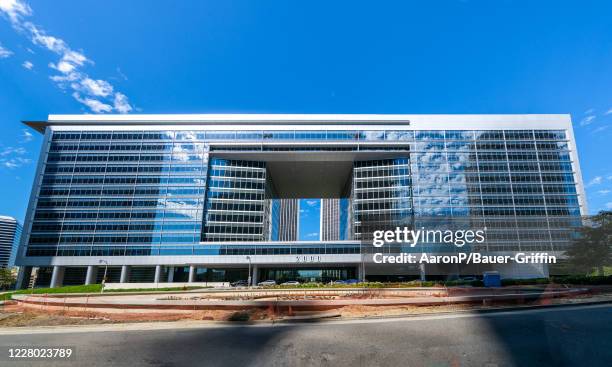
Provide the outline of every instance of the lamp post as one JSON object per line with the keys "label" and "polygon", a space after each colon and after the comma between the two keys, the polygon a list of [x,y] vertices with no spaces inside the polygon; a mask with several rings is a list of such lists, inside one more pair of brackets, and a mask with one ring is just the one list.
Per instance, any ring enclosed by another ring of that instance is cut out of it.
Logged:
{"label": "lamp post", "polygon": [[102,263],[105,264],[105,268],[102,281],[101,293],[103,292],[106,281],[108,265],[108,262],[104,260],[99,260],[99,263],[102,264]]}
{"label": "lamp post", "polygon": [[251,258],[250,256],[246,256],[246,260],[247,259],[249,263],[248,272],[248,279],[247,281],[249,289],[251,286],[251,279],[252,281],[251,272]]}

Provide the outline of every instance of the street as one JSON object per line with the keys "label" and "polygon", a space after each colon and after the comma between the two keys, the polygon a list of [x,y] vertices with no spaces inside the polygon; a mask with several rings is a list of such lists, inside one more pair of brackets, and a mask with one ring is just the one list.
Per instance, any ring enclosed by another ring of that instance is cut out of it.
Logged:
{"label": "street", "polygon": [[[603,366],[612,366],[612,307],[608,304],[480,314],[476,313],[430,316],[388,320],[347,321],[283,325],[211,325],[200,328],[156,329],[117,331],[111,326],[95,326],[85,331],[0,335],[0,343],[4,356],[0,363],[4,366],[60,366],[64,365],[85,366],[331,366]],[[75,356],[69,361],[6,361],[6,346],[28,346],[75,346]]]}

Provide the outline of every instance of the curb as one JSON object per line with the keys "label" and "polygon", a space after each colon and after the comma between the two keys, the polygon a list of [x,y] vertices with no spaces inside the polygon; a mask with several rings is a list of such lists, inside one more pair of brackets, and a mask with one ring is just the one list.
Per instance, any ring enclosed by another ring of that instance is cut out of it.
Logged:
{"label": "curb", "polygon": [[502,312],[520,311],[555,308],[572,307],[587,306],[609,304],[612,306],[612,300],[603,300],[601,301],[593,301],[576,303],[541,305],[517,306],[499,307],[483,309],[437,312],[418,314],[403,314],[388,316],[375,316],[353,317],[343,317],[342,320],[374,320],[381,319],[379,320],[398,318],[412,318],[426,316],[446,315],[475,313],[484,314],[490,314]]}

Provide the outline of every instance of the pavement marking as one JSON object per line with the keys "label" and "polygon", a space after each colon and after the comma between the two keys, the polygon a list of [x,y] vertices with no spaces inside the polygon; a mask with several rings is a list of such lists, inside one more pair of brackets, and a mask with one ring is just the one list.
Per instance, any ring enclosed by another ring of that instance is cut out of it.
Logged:
{"label": "pavement marking", "polygon": [[438,315],[407,316],[401,317],[380,318],[318,321],[306,323],[270,322],[243,323],[187,320],[189,321],[161,322],[133,323],[66,326],[45,326],[32,328],[14,327],[0,329],[0,336],[5,335],[57,334],[99,332],[134,331],[178,330],[220,328],[255,327],[283,327],[299,325],[306,326],[321,326],[355,324],[387,323],[394,322],[404,322],[445,319],[497,317],[524,314],[606,308],[612,309],[612,303],[590,305],[574,305],[570,306],[533,308],[522,310],[478,312],[473,310],[469,312]]}

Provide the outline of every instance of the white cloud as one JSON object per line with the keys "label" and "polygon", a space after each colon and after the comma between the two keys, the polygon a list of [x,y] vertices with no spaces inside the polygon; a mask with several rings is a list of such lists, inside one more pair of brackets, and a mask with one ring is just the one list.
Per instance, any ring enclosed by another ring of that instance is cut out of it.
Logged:
{"label": "white cloud", "polygon": [[[51,75],[50,79],[61,89],[73,89],[71,95],[80,103],[86,106],[94,113],[106,113],[111,112],[128,113],[133,109],[126,95],[116,91],[112,85],[105,80],[92,78],[83,70],[88,64],[93,66],[94,62],[86,57],[83,52],[74,50],[62,39],[46,33],[45,29],[23,19],[32,15],[32,9],[24,0],[0,0],[0,13],[7,17],[14,29],[27,35],[32,43],[58,55],[60,59],[54,63],[49,63],[50,68],[59,72],[59,75]],[[24,62],[23,67],[28,68]]]}
{"label": "white cloud", "polygon": [[589,116],[585,116],[580,122],[580,126],[586,126],[590,124],[595,120],[596,116],[594,115],[587,115]]}
{"label": "white cloud", "polygon": [[65,89],[67,87],[66,83],[69,82],[75,81],[79,79],[79,75],[77,73],[73,73],[69,72],[64,75],[58,75],[50,76],[51,80],[57,83],[57,84],[61,89]]}
{"label": "white cloud", "polygon": [[43,47],[58,54],[60,54],[71,51],[63,40],[55,37],[46,35],[44,31],[37,26],[30,22],[22,23],[30,33],[31,41],[35,44]]}
{"label": "white cloud", "polygon": [[590,187],[592,186],[601,184],[603,180],[603,177],[601,176],[597,176],[595,177],[587,183],[586,187]]}
{"label": "white cloud", "polygon": [[107,82],[103,80],[94,80],[88,77],[81,80],[79,84],[75,83],[72,87],[76,90],[80,90],[87,94],[98,97],[106,97],[113,93],[113,87]]}
{"label": "white cloud", "polygon": [[603,125],[596,128],[591,131],[591,134],[594,134],[602,132],[606,130],[611,126],[608,125]]}
{"label": "white cloud", "polygon": [[27,60],[23,62],[22,65],[25,69],[30,70],[34,67],[33,63]]}
{"label": "white cloud", "polygon": [[606,208],[608,209],[612,209],[612,202],[607,202],[605,205]]}
{"label": "white cloud", "polygon": [[23,143],[29,142],[33,140],[33,134],[27,130],[26,129],[22,129],[22,138],[21,142],[25,142]]}
{"label": "white cloud", "polygon": [[612,191],[608,189],[604,189],[602,190],[598,190],[597,193],[601,195],[606,195],[611,192],[612,192]]}
{"label": "white cloud", "polygon": [[111,112],[113,107],[96,99],[86,97],[82,97],[75,91],[72,95],[76,100],[90,108],[94,113],[98,113]]}
{"label": "white cloud", "polygon": [[9,57],[13,55],[13,52],[5,48],[1,45],[0,46],[0,59],[8,58]]}
{"label": "white cloud", "polygon": [[89,98],[87,98],[83,100],[85,101],[78,100],[82,103],[89,107],[93,112],[98,113],[111,112],[112,110],[112,106],[103,103],[97,100]]}
{"label": "white cloud", "polygon": [[319,237],[319,233],[317,232],[313,232],[305,234],[305,237],[310,238],[314,238]]}
{"label": "white cloud", "polygon": [[49,67],[59,71],[64,74],[66,74],[70,73],[75,70],[76,66],[71,63],[65,61],[61,61],[56,64],[50,63],[49,62]]}
{"label": "white cloud", "polygon": [[0,151],[0,166],[11,169],[17,168],[22,166],[31,162],[31,158],[23,157],[27,152],[26,148],[20,147],[3,147]]}
{"label": "white cloud", "polygon": [[123,94],[119,92],[117,92],[116,94],[115,92],[114,106],[115,110],[120,113],[129,113],[132,109],[132,108],[128,101],[127,97]]}
{"label": "white cloud", "polygon": [[27,164],[31,163],[31,159],[27,158],[19,157],[13,157],[15,158],[4,159],[0,159],[0,165],[4,166],[6,168],[12,169],[20,167],[26,164]]}
{"label": "white cloud", "polygon": [[605,112],[604,115],[608,115],[612,114],[612,108],[611,108]]}
{"label": "white cloud", "polygon": [[590,108],[583,113],[586,115],[590,115],[594,113],[595,111],[595,109],[594,108]]}
{"label": "white cloud", "polygon": [[306,204],[311,207],[316,205],[320,202],[317,200],[306,200]]}
{"label": "white cloud", "polygon": [[7,15],[11,23],[15,23],[19,21],[22,16],[29,16],[32,12],[30,6],[20,0],[0,0],[0,10]]}
{"label": "white cloud", "polygon": [[27,152],[25,148],[21,147],[4,147],[0,152],[0,157],[4,157],[15,154],[22,155],[26,153]]}

